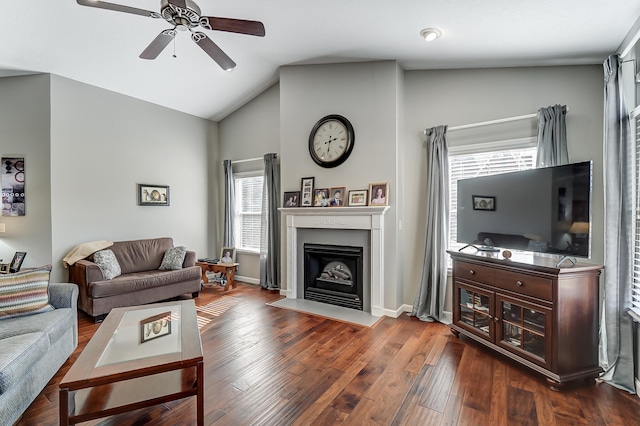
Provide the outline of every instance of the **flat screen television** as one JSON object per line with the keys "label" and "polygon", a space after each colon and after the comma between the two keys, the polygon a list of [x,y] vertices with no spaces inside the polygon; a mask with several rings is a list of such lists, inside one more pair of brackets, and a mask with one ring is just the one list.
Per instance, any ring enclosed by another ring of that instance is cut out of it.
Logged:
{"label": "flat screen television", "polygon": [[480,249],[490,250],[494,247],[590,258],[591,235],[592,161],[459,180],[457,188],[457,239],[459,243],[472,244]]}

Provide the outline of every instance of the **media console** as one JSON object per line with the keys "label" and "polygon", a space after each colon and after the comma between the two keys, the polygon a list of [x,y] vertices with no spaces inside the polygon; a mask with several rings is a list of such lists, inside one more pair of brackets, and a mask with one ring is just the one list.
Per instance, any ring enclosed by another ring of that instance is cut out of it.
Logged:
{"label": "media console", "polygon": [[602,370],[598,363],[598,337],[599,275],[604,266],[581,263],[566,268],[557,266],[557,259],[534,254],[516,254],[510,259],[503,259],[500,253],[465,253],[449,251],[453,261],[453,321],[450,327],[455,336],[462,334],[544,375],[551,388],[556,390],[567,382],[598,377]]}

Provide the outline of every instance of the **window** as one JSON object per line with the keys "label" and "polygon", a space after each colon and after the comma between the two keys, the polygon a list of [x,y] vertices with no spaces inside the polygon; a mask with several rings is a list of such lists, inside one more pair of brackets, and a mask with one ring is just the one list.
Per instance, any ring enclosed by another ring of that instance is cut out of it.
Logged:
{"label": "window", "polygon": [[457,242],[457,180],[463,179],[531,169],[535,167],[537,150],[535,144],[535,138],[527,138],[522,140],[473,145],[459,148],[453,147],[449,149],[449,162],[450,188],[449,241],[451,246]]}
{"label": "window", "polygon": [[260,248],[261,222],[261,217],[263,190],[263,176],[260,172],[237,174],[234,176],[235,188],[235,197],[236,201],[235,210],[235,240],[237,249],[255,252],[259,252]]}

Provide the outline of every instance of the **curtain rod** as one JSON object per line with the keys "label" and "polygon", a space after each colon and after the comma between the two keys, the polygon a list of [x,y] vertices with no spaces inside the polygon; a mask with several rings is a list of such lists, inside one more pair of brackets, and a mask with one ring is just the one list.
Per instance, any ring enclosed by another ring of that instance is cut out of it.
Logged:
{"label": "curtain rod", "polygon": [[[510,117],[499,119],[475,123],[449,127],[447,131],[452,131],[464,129],[484,126],[488,125],[497,124],[526,119],[535,118],[537,117],[537,113],[528,114],[519,116]],[[425,136],[427,133],[427,129],[424,132]],[[568,113],[569,109],[567,106],[566,110]]]}
{"label": "curtain rod", "polygon": [[[245,159],[237,160],[233,160],[232,159],[231,164],[236,164],[248,162],[259,161],[264,159],[264,157],[256,157],[254,158]],[[221,163],[224,164],[224,161]],[[276,156],[277,158],[277,153]]]}

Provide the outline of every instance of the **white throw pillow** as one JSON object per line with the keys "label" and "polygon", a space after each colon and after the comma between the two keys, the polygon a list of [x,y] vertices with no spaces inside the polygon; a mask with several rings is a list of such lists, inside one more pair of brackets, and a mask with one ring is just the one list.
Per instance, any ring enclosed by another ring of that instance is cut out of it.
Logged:
{"label": "white throw pillow", "polygon": [[109,249],[99,251],[94,254],[94,262],[99,266],[102,271],[105,280],[110,280],[116,277],[121,275],[121,268],[114,253]]}
{"label": "white throw pillow", "polygon": [[161,264],[159,268],[161,270],[177,270],[182,269],[186,253],[186,246],[179,246],[168,249],[165,253]]}

